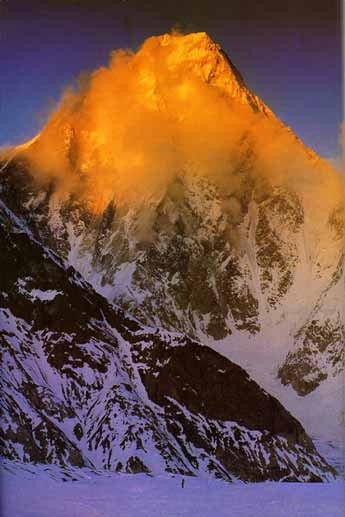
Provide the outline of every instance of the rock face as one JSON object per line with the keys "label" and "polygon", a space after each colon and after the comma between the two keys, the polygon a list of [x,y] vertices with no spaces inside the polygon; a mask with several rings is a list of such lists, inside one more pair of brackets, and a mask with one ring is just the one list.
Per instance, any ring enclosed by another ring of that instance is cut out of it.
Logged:
{"label": "rock face", "polygon": [[100,295],[73,269],[48,248],[41,245],[22,221],[2,203],[0,215],[1,269],[1,348],[3,371],[1,378],[1,454],[10,460],[78,467],[87,466],[125,472],[159,473],[164,471],[194,475],[210,475],[229,480],[327,480],[333,477],[333,471],[318,454],[302,426],[272,397],[251,380],[244,370],[205,346],[199,344],[180,334],[142,326]]}
{"label": "rock face", "polygon": [[322,381],[335,374],[342,375],[345,358],[345,339],[344,296],[345,285],[344,274],[344,255],[342,255],[329,285],[321,294],[307,321],[295,336],[296,342],[296,349],[291,351],[280,368],[278,374],[284,384],[291,384],[300,395],[306,395],[319,386]]}

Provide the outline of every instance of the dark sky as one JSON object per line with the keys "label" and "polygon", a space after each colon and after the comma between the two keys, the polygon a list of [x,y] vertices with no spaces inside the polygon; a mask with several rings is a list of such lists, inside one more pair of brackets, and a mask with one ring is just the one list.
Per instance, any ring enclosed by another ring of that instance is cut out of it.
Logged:
{"label": "dark sky", "polygon": [[287,125],[291,126],[304,142],[326,157],[333,157],[339,154],[338,133],[341,120],[341,49],[340,0],[230,0],[222,2],[215,0],[163,1],[107,0],[0,0],[0,85],[1,101],[0,124],[0,144],[19,143],[33,136],[40,128],[65,87],[83,70],[91,70],[106,63],[110,50],[121,47],[136,49],[147,36],[168,32],[174,26],[184,31],[206,31],[221,45],[242,73],[249,87],[266,102]]}

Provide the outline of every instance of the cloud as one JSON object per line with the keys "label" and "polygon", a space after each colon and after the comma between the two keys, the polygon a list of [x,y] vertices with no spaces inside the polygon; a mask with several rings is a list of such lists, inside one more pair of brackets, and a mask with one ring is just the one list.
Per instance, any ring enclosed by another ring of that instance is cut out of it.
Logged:
{"label": "cloud", "polygon": [[325,162],[318,159],[273,115],[268,116],[254,111],[225,58],[204,35],[196,38],[175,34],[148,38],[136,54],[123,50],[113,52],[108,67],[103,67],[83,78],[77,91],[70,89],[66,91],[57,110],[53,114],[39,137],[24,153],[32,161],[34,173],[39,181],[54,180],[58,188],[65,193],[79,196],[95,212],[101,211],[113,199],[119,204],[130,206],[136,203],[157,203],[175,177],[198,176],[210,179],[217,185],[224,198],[224,205],[238,221],[244,194],[250,186],[256,196],[262,196],[275,185],[295,190],[304,197],[313,217],[318,217],[340,201],[342,193],[339,175]]}

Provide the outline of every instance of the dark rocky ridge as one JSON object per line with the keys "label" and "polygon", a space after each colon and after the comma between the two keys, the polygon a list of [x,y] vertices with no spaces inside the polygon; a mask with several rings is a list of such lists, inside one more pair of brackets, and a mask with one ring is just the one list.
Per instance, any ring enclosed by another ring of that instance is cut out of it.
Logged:
{"label": "dark rocky ridge", "polygon": [[185,405],[189,411],[200,414],[211,419],[223,421],[236,421],[247,428],[254,429],[280,435],[301,445],[311,445],[311,441],[306,435],[300,423],[290,415],[276,399],[270,397],[253,382],[244,370],[207,347],[201,348],[195,343],[191,343],[186,346],[172,349],[169,353],[169,359],[159,371],[159,376],[150,376],[148,380],[144,379],[144,383],[152,400],[162,406],[166,404],[168,399],[173,399],[179,403]]}

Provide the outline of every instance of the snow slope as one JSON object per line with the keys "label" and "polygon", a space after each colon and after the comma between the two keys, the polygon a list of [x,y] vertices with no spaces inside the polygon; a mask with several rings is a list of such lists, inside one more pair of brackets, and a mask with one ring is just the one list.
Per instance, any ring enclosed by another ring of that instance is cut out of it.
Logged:
{"label": "snow slope", "polygon": [[[344,516],[345,498],[345,485],[342,481],[326,484],[303,484],[289,483],[285,484],[269,483],[250,484],[235,483],[230,485],[221,481],[190,478],[185,478],[185,488],[181,487],[182,476],[151,478],[142,474],[132,475],[97,475],[85,472],[84,479],[64,482],[54,480],[42,469],[28,467],[26,472],[17,473],[3,472],[1,478],[2,484],[1,513],[2,517],[61,517],[67,515],[71,517],[215,517],[249,517],[258,515],[268,517],[338,517]],[[30,475],[29,470],[36,472]]]}

